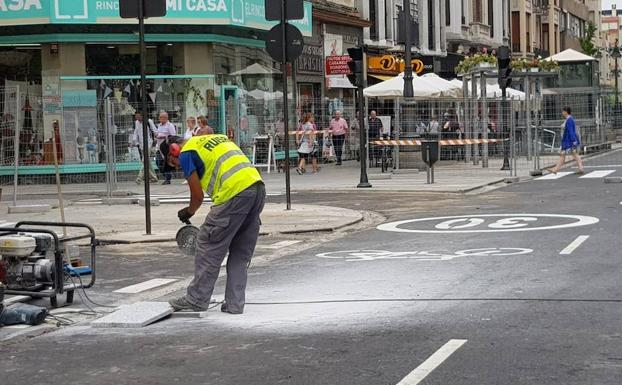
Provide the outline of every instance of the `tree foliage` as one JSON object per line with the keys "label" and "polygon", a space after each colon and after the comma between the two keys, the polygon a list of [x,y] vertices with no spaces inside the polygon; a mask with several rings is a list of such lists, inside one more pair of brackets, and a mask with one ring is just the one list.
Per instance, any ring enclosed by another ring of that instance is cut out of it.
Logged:
{"label": "tree foliage", "polygon": [[590,22],[587,27],[585,37],[579,39],[581,48],[584,54],[594,57],[598,53],[598,49],[594,43],[595,33],[596,35],[597,28],[594,23]]}

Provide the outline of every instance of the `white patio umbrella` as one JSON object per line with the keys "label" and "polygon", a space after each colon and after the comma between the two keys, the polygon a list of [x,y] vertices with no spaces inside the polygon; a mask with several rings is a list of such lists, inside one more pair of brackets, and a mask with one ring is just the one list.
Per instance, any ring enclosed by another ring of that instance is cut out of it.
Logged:
{"label": "white patio umbrella", "polygon": [[[494,83],[487,83],[486,94],[488,98],[502,98],[502,90],[496,82]],[[506,88],[506,93],[507,97],[511,99],[525,100],[525,93],[521,91],[510,88]],[[450,81],[453,84],[462,88],[462,81],[458,79],[454,79]],[[478,83],[477,90],[478,99],[479,98],[480,92],[479,84]],[[469,92],[471,92],[471,84],[468,82]]]}
{"label": "white patio umbrella", "polygon": [[[452,97],[458,96],[460,92],[460,87],[450,87],[446,84],[442,84],[435,79],[422,77],[413,75],[413,82],[414,97],[419,98],[429,98]],[[399,97],[403,96],[404,78],[404,74],[402,73],[395,77],[364,89],[364,95],[368,97]]]}

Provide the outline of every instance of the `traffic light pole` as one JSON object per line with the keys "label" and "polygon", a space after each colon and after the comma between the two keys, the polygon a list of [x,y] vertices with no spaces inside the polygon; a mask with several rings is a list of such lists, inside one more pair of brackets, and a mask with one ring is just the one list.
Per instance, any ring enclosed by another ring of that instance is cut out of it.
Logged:
{"label": "traffic light pole", "polygon": [[405,62],[404,79],[404,85],[403,96],[407,98],[414,96],[413,84],[412,83],[413,78],[412,67],[412,58],[411,49],[412,45],[411,26],[411,7],[410,0],[403,0],[403,7],[405,27],[404,50],[405,54],[404,58]]}
{"label": "traffic light pole", "polygon": [[367,131],[365,128],[365,111],[363,90],[363,86],[359,84],[356,91],[357,93],[357,98],[359,117],[358,115],[359,123],[359,136],[360,142],[359,146],[360,162],[360,181],[357,187],[360,188],[370,188],[373,186],[368,182],[367,167]]}
{"label": "traffic light pole", "polygon": [[507,94],[506,87],[503,87],[502,90],[501,112],[500,116],[502,120],[502,127],[504,135],[503,141],[504,155],[503,164],[501,170],[511,170],[509,159],[509,146],[514,144],[509,142],[505,136],[510,132],[508,123],[510,118],[507,115],[508,110],[507,105]]}
{"label": "traffic light pole", "polygon": [[144,190],[145,198],[145,229],[147,235],[151,235],[151,212],[150,189],[150,148],[148,143],[150,127],[148,121],[149,120],[146,90],[146,55],[145,32],[145,26],[144,22],[145,16],[145,7],[144,1],[140,0],[138,4],[139,36],[140,64],[141,93],[142,123],[143,142],[142,140]]}
{"label": "traffic light pole", "polygon": [[286,14],[287,0],[283,0],[281,8],[281,22],[283,26],[282,31],[282,67],[281,65],[283,88],[283,108],[284,130],[285,138],[284,143],[285,159],[285,171],[286,193],[286,210],[291,210],[291,186],[290,163],[290,152],[289,118],[288,93],[287,56],[287,21]]}

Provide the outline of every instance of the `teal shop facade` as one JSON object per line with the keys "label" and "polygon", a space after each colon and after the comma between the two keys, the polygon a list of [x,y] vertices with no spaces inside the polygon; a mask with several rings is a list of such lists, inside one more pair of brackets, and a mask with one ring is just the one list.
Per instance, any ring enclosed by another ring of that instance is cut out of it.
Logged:
{"label": "teal shop facade", "polygon": [[[103,99],[111,97],[123,113],[123,139],[129,135],[130,112],[137,108],[138,92],[139,54],[136,20],[120,19],[118,0],[0,0],[0,107],[2,116],[19,116],[18,122],[25,120],[24,111],[28,111],[32,134],[28,136],[47,141],[52,137],[52,121],[60,120],[65,150],[65,163],[82,163],[86,160],[80,153],[80,146],[89,141],[102,143],[106,140],[101,113]],[[148,19],[146,23],[148,90],[151,116],[164,109],[182,132],[187,116],[207,115],[211,125],[223,132],[239,123],[241,113],[259,115],[259,108],[245,107],[240,113],[240,102],[231,102],[254,90],[273,92],[280,88],[278,65],[265,52],[264,35],[275,23],[264,20],[264,0],[168,0],[166,17]],[[305,18],[293,22],[308,40],[313,36],[312,3],[305,2]],[[32,153],[44,151],[32,145],[22,157],[32,163],[44,161],[32,159]],[[94,127],[81,131],[80,109]],[[7,166],[11,159],[6,151],[0,149],[0,166]],[[263,126],[263,117],[249,119]],[[7,134],[3,146],[8,149]]]}

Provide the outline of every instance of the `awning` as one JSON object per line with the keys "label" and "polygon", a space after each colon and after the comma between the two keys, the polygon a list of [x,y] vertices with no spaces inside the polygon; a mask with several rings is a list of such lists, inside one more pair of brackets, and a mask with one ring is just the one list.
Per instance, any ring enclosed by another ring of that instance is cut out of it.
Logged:
{"label": "awning", "polygon": [[327,83],[328,88],[336,88],[349,89],[353,89],[357,88],[357,87],[353,85],[345,75],[341,76],[342,75],[334,75],[332,76],[327,76]]}
{"label": "awning", "polygon": [[392,79],[394,76],[387,75],[369,74],[367,75],[369,76],[378,79],[382,81],[384,81]]}

